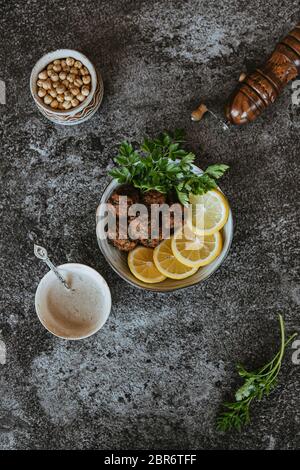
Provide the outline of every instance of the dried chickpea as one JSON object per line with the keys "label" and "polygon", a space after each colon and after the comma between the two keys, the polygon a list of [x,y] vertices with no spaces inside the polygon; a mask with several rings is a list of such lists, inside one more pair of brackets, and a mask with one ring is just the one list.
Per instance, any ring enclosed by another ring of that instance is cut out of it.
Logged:
{"label": "dried chickpea", "polygon": [[56,90],[55,89],[51,89],[49,92],[49,96],[50,95],[54,98],[56,98],[57,94]]}
{"label": "dried chickpea", "polygon": [[66,66],[63,67],[63,71],[67,73],[71,72],[70,71],[70,67],[66,65]]}
{"label": "dried chickpea", "polygon": [[42,88],[38,90],[38,95],[41,99],[42,98],[47,94],[46,90],[45,90]]}
{"label": "dried chickpea", "polygon": [[79,71],[78,68],[72,67],[70,69],[70,73],[76,75],[80,72]]}
{"label": "dried chickpea", "polygon": [[72,106],[75,107],[79,105],[79,100],[75,98],[74,97],[71,101]]}
{"label": "dried chickpea", "polygon": [[51,89],[51,81],[48,79],[44,81],[43,84],[43,88],[46,90]]}
{"label": "dried chickpea", "polygon": [[66,110],[71,108],[72,106],[71,101],[64,101],[63,104],[62,103],[64,109],[66,109]]}
{"label": "dried chickpea", "polygon": [[82,94],[81,93],[77,95],[76,98],[81,102],[83,102],[84,101],[86,97]]}
{"label": "dried chickpea", "polygon": [[71,83],[73,83],[75,79],[76,78],[74,74],[68,74],[67,76],[67,80]]}
{"label": "dried chickpea", "polygon": [[63,103],[64,102],[59,102],[58,109],[60,110],[64,110]]}
{"label": "dried chickpea", "polygon": [[67,73],[63,71],[62,70],[59,74],[60,81],[61,80],[65,80],[67,76]]}
{"label": "dried chickpea", "polygon": [[58,108],[59,103],[58,102],[56,99],[52,101],[50,105],[52,109],[53,107],[54,109]]}
{"label": "dried chickpea", "polygon": [[59,84],[59,82],[52,82],[52,88],[56,89]]}
{"label": "dried chickpea", "polygon": [[60,65],[61,64],[61,60],[59,59],[57,59],[53,61],[53,64],[56,65]]}
{"label": "dried chickpea", "polygon": [[74,85],[77,87],[81,87],[83,85],[83,81],[79,78],[76,78],[74,81]]}
{"label": "dried chickpea", "polygon": [[60,72],[62,69],[61,65],[55,65],[54,64],[53,69],[55,72]]}
{"label": "dried chickpea", "polygon": [[81,89],[81,94],[85,96],[85,97],[89,95],[90,91],[90,90],[88,86],[83,86]]}
{"label": "dried chickpea", "polygon": [[44,103],[47,105],[51,103],[53,99],[50,95],[47,94],[44,98]]}
{"label": "dried chickpea", "polygon": [[37,86],[39,87],[43,87],[43,85],[44,81],[42,80],[37,80]]}
{"label": "dried chickpea", "polygon": [[53,68],[53,63],[51,63],[47,66],[47,70],[52,70]]}
{"label": "dried chickpea", "polygon": [[63,103],[64,101],[64,95],[62,94],[58,94],[56,98],[59,103]]}
{"label": "dried chickpea", "polygon": [[65,101],[70,101],[72,100],[74,95],[69,91],[67,91],[64,93],[64,97]]}
{"label": "dried chickpea", "polygon": [[68,87],[69,89],[70,83],[69,81],[65,79],[66,80],[64,80],[61,82],[63,86],[64,85],[67,89]]}
{"label": "dried chickpea", "polygon": [[56,89],[56,90],[58,94],[62,94],[66,91],[66,87],[62,84],[59,84]]}
{"label": "dried chickpea", "polygon": [[72,58],[69,57],[66,59],[66,63],[67,65],[72,67],[74,64],[75,60]]}
{"label": "dried chickpea", "polygon": [[52,73],[50,77],[51,81],[55,82],[59,80],[59,78],[58,74],[54,72],[55,73]]}
{"label": "dried chickpea", "polygon": [[79,94],[80,93],[80,89],[76,87],[71,87],[70,90],[71,93],[75,96]]}
{"label": "dried chickpea", "polygon": [[84,66],[84,68],[83,66],[80,70],[81,75],[85,76],[83,75],[88,75],[89,73],[88,69]]}
{"label": "dried chickpea", "polygon": [[81,69],[82,67],[82,63],[79,61],[75,61],[74,66],[75,67],[78,69]]}
{"label": "dried chickpea", "polygon": [[43,70],[43,71],[39,73],[38,78],[42,80],[46,80],[48,77],[47,71],[45,70]]}
{"label": "dried chickpea", "polygon": [[90,75],[86,75],[82,77],[82,80],[85,85],[86,85],[90,84],[91,80],[91,79]]}
{"label": "dried chickpea", "polygon": [[67,65],[65,60],[61,60],[61,64],[62,68],[66,66]]}

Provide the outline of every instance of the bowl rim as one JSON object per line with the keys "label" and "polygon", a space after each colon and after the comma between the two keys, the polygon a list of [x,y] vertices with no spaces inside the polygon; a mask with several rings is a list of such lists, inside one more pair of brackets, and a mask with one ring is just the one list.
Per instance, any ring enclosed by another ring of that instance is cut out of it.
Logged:
{"label": "bowl rim", "polygon": [[[221,252],[222,256],[221,262],[216,266],[214,270],[209,273],[204,279],[197,280],[187,285],[170,287],[162,289],[155,287],[149,283],[149,285],[140,285],[136,283],[122,274],[115,266],[108,257],[101,246],[101,242],[98,236],[97,231],[97,217],[98,209],[101,203],[106,202],[102,200],[104,195],[109,187],[116,183],[116,188],[123,185],[117,183],[113,178],[105,187],[102,193],[101,199],[96,211],[96,236],[98,245],[102,254],[107,262],[113,270],[115,272],[124,280],[132,286],[141,290],[145,290],[153,292],[162,293],[166,293],[174,292],[180,290],[189,288],[206,281],[215,273],[218,271],[218,270],[226,260],[228,256],[230,249],[232,245],[235,226],[235,221],[232,212],[230,204],[229,207],[229,214],[228,219],[225,225],[227,224],[230,218],[232,228],[228,235],[228,242],[226,250]],[[197,165],[193,164],[193,167],[202,173],[204,172]],[[217,189],[221,191],[224,194],[220,187],[218,185]],[[159,286],[158,282],[155,286]]]}
{"label": "bowl rim", "polygon": [[[95,67],[88,57],[79,51],[74,49],[65,49],[61,48],[53,51],[48,52],[41,57],[35,64],[31,72],[30,79],[30,88],[31,94],[36,104],[46,112],[54,115],[67,116],[71,114],[76,114],[84,109],[92,100],[97,88],[98,80],[96,69]],[[46,66],[48,64],[57,59],[62,59],[68,57],[72,57],[72,54],[77,56],[78,60],[82,61],[89,71],[91,75],[91,90],[89,96],[78,106],[65,111],[61,110],[54,110],[49,106],[44,104],[37,94],[37,89],[36,82],[39,74]]]}

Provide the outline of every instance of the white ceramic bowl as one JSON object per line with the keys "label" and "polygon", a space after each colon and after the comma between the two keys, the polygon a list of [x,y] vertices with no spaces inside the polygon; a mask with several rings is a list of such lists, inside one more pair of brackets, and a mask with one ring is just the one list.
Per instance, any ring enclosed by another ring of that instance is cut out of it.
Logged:
{"label": "white ceramic bowl", "polygon": [[[53,272],[49,271],[41,280],[38,286],[35,297],[35,308],[39,319],[44,327],[52,334],[60,338],[70,340],[77,340],[86,338],[94,334],[101,329],[107,320],[111,309],[111,295],[110,290],[104,278],[96,271],[92,268],[83,264],[71,263],[67,263],[58,267],[67,282],[75,275],[93,285],[93,296],[97,298],[96,304],[91,301],[91,295],[84,289],[79,291],[83,293],[84,299],[79,308],[78,297],[75,297],[75,307],[68,311],[66,306],[67,318],[64,310],[64,303],[60,302],[57,304],[61,290],[58,290],[58,286],[59,282]],[[66,288],[59,286],[63,290]],[[65,295],[69,295],[69,290]],[[74,310],[78,311],[73,314]]]}
{"label": "white ceramic bowl", "polygon": [[[103,81],[100,73],[96,71],[95,67],[87,57],[78,51],[69,49],[61,49],[47,53],[35,64],[30,77],[30,89],[34,100],[40,112],[50,120],[56,124],[71,125],[79,124],[90,118],[97,110],[102,102],[104,90]],[[45,104],[41,98],[37,94],[38,88],[36,83],[38,79],[38,74],[47,67],[48,64],[55,60],[67,58],[67,57],[71,57],[82,62],[84,66],[86,66],[90,73],[91,77],[91,92],[85,100],[76,107],[69,110],[59,110],[53,109]]]}
{"label": "white ceramic bowl", "polygon": [[[96,232],[98,243],[102,253],[107,261],[117,274],[132,285],[142,289],[160,292],[169,292],[195,285],[207,279],[219,268],[226,258],[232,242],[233,236],[233,220],[231,208],[227,222],[221,231],[223,240],[223,245],[221,253],[213,262],[206,266],[201,268],[193,275],[185,279],[179,280],[167,279],[160,283],[152,284],[145,283],[136,278],[131,272],[128,266],[127,259],[128,254],[120,251],[111,244],[108,240],[103,238],[104,224],[105,219],[101,211],[101,205],[107,202],[111,194],[116,190],[119,185],[114,179],[107,187],[102,195],[101,200],[96,213]],[[195,173],[200,174],[203,173],[198,167],[194,166]]]}

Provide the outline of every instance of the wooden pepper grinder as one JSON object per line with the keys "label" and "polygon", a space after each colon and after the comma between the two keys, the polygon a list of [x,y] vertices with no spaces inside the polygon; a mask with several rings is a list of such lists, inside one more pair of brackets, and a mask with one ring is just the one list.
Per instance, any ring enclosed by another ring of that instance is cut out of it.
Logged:
{"label": "wooden pepper grinder", "polygon": [[241,83],[231,97],[225,108],[225,113],[229,122],[239,125],[254,121],[264,110],[268,106],[275,101],[278,96],[289,81],[295,79],[300,73],[300,22],[276,47],[273,53],[263,67],[257,68],[254,72],[247,76],[240,78]]}

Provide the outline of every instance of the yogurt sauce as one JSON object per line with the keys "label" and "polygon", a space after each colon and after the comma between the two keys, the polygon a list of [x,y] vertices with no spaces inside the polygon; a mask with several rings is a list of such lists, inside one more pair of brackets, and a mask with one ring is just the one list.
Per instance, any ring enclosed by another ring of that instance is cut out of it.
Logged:
{"label": "yogurt sauce", "polygon": [[110,308],[110,294],[108,286],[102,277],[95,271],[87,266],[75,264],[70,264],[59,267],[60,271],[71,289],[66,289],[53,273],[49,272],[42,280],[38,289],[36,303],[37,311],[41,321],[45,327],[55,335],[69,339],[77,339],[91,335],[93,333],[103,326],[108,316]]}

